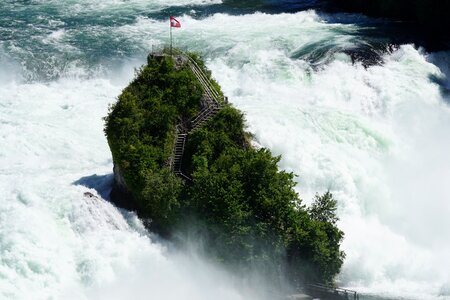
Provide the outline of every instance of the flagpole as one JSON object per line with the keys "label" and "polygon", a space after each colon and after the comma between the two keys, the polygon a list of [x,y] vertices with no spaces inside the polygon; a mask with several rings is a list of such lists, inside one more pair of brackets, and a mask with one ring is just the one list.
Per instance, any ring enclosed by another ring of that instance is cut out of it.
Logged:
{"label": "flagpole", "polygon": [[173,56],[173,47],[172,32],[172,24],[170,21],[170,55]]}

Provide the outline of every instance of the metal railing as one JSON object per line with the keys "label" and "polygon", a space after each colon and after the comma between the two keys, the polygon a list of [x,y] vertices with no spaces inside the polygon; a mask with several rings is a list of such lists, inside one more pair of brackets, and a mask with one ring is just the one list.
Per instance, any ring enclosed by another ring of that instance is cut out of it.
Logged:
{"label": "metal railing", "polygon": [[204,88],[209,96],[215,101],[217,105],[221,105],[224,100],[222,95],[218,92],[208,77],[194,59],[188,55],[186,55],[187,58],[190,66],[197,78]]}
{"label": "metal railing", "polygon": [[[226,98],[219,93],[203,70],[194,59],[178,50],[174,49],[175,50],[169,54],[171,55],[175,54],[184,58],[185,58],[195,76],[202,86],[204,90],[206,101],[206,107],[202,109],[199,113],[190,120],[187,128],[181,123],[176,125],[176,129],[173,148],[172,155],[169,159],[168,163],[172,171],[177,175],[188,181],[193,180],[182,172],[182,160],[184,153],[187,136],[189,132],[198,128],[205,124],[210,118],[214,116],[221,107]],[[156,53],[155,53],[153,48],[151,55],[162,55],[160,56],[168,55],[165,49]],[[182,145],[177,145],[182,141]]]}
{"label": "metal railing", "polygon": [[327,299],[346,300],[359,300],[359,296],[357,292],[356,291],[340,288],[330,287],[325,285],[319,284],[308,284],[305,289],[315,297],[317,296],[320,297],[327,297]]}

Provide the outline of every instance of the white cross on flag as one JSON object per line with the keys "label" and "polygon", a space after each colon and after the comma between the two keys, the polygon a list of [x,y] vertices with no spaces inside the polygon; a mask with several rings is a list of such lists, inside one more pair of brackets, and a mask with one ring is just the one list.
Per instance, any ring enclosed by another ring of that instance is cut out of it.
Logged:
{"label": "white cross on flag", "polygon": [[181,28],[181,23],[176,19],[172,16],[170,16],[170,26],[173,27],[177,28]]}

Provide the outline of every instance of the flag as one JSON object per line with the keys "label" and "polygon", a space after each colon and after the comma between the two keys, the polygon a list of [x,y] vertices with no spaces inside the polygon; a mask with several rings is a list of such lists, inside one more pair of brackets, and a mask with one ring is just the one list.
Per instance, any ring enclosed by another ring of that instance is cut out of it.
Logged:
{"label": "flag", "polygon": [[170,26],[173,27],[177,28],[181,28],[181,23],[176,19],[172,16],[170,16]]}

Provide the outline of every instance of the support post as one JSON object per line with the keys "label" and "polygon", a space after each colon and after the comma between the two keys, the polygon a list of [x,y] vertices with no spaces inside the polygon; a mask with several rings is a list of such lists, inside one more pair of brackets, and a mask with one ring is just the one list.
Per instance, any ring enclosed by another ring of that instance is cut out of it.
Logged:
{"label": "support post", "polygon": [[170,22],[170,55],[173,56],[173,44],[172,29],[172,25]]}

